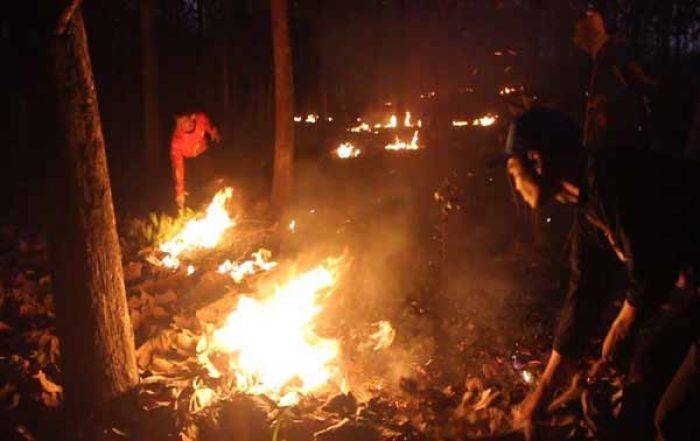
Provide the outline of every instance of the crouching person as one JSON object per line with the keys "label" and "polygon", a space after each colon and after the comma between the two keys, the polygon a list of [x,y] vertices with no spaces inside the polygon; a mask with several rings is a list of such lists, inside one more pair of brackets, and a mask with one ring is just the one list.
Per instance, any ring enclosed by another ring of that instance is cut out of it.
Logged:
{"label": "crouching person", "polygon": [[698,405],[698,332],[700,317],[695,286],[688,286],[683,295],[673,296],[679,276],[687,268],[696,268],[700,251],[697,227],[699,214],[697,175],[690,165],[649,153],[611,150],[588,154],[571,137],[563,138],[534,110],[521,115],[512,125],[507,144],[507,168],[517,190],[532,208],[554,201],[574,206],[575,212],[570,256],[571,280],[556,332],[552,353],[537,388],[522,402],[517,420],[529,439],[533,438],[533,422],[544,415],[556,389],[565,384],[574,372],[594,333],[613,287],[615,267],[622,264],[629,280],[629,289],[623,304],[605,337],[599,361],[589,375],[596,376],[605,365],[617,362],[616,356],[624,343],[632,341],[632,357],[624,389],[618,427],[613,439],[700,439]]}
{"label": "crouching person", "polygon": [[[197,158],[208,150],[210,141],[220,142],[220,136],[218,130],[211,122],[206,114],[199,112],[190,112],[176,115],[174,128],[171,143],[171,161],[173,172],[176,204],[181,211],[184,207],[187,193],[185,185],[186,181],[185,174],[185,158],[190,159]],[[188,182],[193,181],[188,178]]]}

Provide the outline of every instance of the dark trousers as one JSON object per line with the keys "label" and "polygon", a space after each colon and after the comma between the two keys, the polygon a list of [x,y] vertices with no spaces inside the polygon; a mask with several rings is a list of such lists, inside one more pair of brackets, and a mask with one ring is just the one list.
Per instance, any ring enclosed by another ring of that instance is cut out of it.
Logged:
{"label": "dark trousers", "polygon": [[654,418],[658,434],[658,440],[700,440],[700,341],[694,341],[681,366],[678,370],[664,393],[658,406]]}
{"label": "dark trousers", "polygon": [[637,342],[624,391],[620,416],[621,432],[619,439],[640,440],[700,440],[700,416],[697,405],[699,401],[698,351],[697,344],[700,315],[696,296],[689,293],[677,293],[672,300],[646,321],[637,338]]}

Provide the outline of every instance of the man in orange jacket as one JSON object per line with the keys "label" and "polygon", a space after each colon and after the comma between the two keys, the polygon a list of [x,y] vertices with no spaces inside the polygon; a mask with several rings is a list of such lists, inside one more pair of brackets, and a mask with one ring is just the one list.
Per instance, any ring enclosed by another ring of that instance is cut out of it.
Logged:
{"label": "man in orange jacket", "polygon": [[174,178],[176,201],[179,209],[183,209],[185,204],[185,175],[184,158],[188,159],[197,157],[206,151],[209,146],[209,139],[219,143],[220,137],[218,130],[211,122],[207,115],[201,112],[195,112],[177,115],[175,119],[175,126],[172,137],[171,144],[171,160]]}

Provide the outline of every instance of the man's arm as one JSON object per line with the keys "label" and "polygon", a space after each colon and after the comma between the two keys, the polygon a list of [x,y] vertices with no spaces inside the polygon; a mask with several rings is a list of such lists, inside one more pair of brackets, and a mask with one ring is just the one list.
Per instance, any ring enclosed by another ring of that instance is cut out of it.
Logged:
{"label": "man's arm", "polygon": [[532,422],[545,408],[557,388],[568,380],[574,371],[578,360],[584,352],[590,340],[605,300],[612,289],[615,261],[607,246],[585,218],[583,212],[579,210],[576,214],[571,234],[571,277],[565,304],[560,314],[558,326],[555,333],[554,347],[545,370],[535,390],[521,404],[517,422],[528,436],[532,429]]}
{"label": "man's arm", "polygon": [[213,125],[213,124],[207,115],[201,112],[198,116],[199,124],[202,124],[202,127],[207,135],[209,135],[212,140],[219,142],[221,138],[219,133],[217,127]]}
{"label": "man's arm", "polygon": [[184,158],[181,151],[171,146],[171,163],[173,171],[174,186],[176,202],[179,209],[183,209],[185,201],[185,189],[184,176],[185,172],[184,167]]}

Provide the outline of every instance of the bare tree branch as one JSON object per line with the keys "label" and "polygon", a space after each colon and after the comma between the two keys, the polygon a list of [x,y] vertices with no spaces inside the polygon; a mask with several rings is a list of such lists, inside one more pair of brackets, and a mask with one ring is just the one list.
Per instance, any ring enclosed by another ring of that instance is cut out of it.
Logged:
{"label": "bare tree branch", "polygon": [[72,18],[74,13],[81,4],[82,0],[70,0],[70,4],[65,7],[59,18],[58,23],[55,29],[55,35],[61,35],[65,33],[66,29]]}

